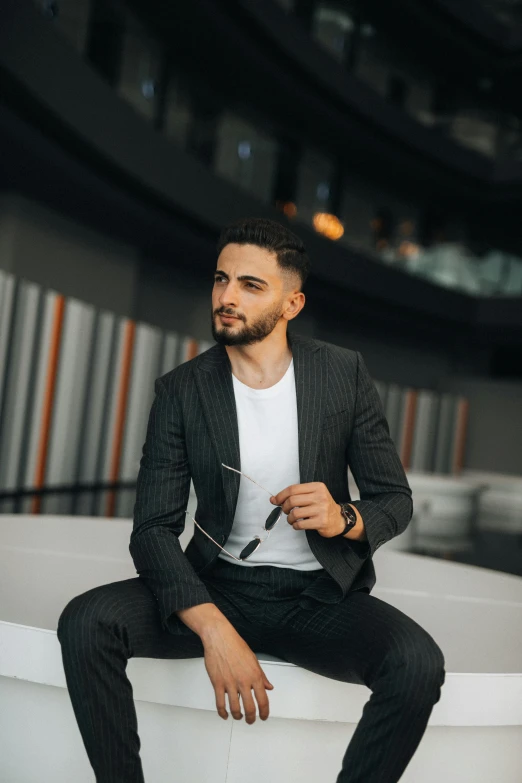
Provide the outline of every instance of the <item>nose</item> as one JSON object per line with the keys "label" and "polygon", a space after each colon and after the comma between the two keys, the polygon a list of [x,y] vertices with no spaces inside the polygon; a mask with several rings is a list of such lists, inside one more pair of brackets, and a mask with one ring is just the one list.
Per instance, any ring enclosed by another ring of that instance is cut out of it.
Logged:
{"label": "nose", "polygon": [[237,304],[237,293],[233,283],[230,281],[222,292],[218,299],[221,308],[230,308],[234,309]]}

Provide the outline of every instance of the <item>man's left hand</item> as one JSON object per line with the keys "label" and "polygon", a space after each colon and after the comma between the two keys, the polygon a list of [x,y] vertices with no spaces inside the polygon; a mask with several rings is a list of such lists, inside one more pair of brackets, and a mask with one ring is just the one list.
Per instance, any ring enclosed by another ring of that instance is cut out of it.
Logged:
{"label": "man's left hand", "polygon": [[335,502],[324,482],[311,482],[301,484],[291,485],[269,499],[275,505],[280,505],[287,516],[287,521],[295,530],[314,529],[323,537],[329,538],[341,533],[346,525],[340,512],[340,504]]}

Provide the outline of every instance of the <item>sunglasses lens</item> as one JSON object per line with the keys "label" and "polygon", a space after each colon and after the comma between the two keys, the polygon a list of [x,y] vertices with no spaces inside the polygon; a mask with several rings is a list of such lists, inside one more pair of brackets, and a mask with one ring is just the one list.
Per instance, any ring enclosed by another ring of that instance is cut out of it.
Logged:
{"label": "sunglasses lens", "polygon": [[271,513],[268,517],[264,527],[268,531],[272,529],[280,517],[282,510],[280,507],[276,507]]}
{"label": "sunglasses lens", "polygon": [[240,554],[240,559],[244,560],[252,554],[258,548],[262,541],[258,539],[254,539],[244,548]]}

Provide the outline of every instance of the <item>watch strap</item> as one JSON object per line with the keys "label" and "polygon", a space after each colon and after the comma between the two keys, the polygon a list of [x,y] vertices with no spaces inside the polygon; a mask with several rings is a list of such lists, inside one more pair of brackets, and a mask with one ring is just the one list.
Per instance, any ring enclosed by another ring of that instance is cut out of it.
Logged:
{"label": "watch strap", "polygon": [[348,531],[355,527],[357,522],[357,518],[354,510],[347,504],[340,504],[341,515],[342,515],[346,523],[344,530],[340,533],[333,537],[344,537]]}

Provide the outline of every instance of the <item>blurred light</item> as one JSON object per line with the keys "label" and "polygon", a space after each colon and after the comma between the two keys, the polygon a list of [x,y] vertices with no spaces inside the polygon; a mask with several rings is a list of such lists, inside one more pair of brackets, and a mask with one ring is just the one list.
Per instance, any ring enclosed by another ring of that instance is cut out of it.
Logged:
{"label": "blurred light", "polygon": [[400,244],[397,252],[400,257],[407,258],[414,258],[418,257],[420,251],[420,247],[415,243],[407,240],[403,240]]}
{"label": "blurred light", "polygon": [[238,143],[238,155],[240,159],[245,160],[251,158],[252,154],[252,149],[251,144],[248,140],[244,140]]}
{"label": "blurred light", "polygon": [[368,24],[363,24],[360,29],[363,37],[371,37],[375,35],[375,29],[372,25]]}
{"label": "blurred light", "polygon": [[155,93],[155,85],[154,80],[149,78],[143,80],[141,85],[142,93],[146,99],[150,99],[154,97]]}
{"label": "blurred light", "polygon": [[338,218],[334,214],[318,212],[314,214],[313,220],[313,224],[316,231],[333,240],[337,240],[344,235],[344,227]]}
{"label": "blurred light", "polygon": [[290,219],[296,216],[298,211],[296,205],[292,202],[276,201],[276,208],[283,212]]}
{"label": "blurred light", "polygon": [[405,220],[400,223],[399,227],[399,231],[402,236],[410,236],[414,233],[415,229],[415,224],[410,220]]}
{"label": "blurred light", "polygon": [[370,225],[374,232],[377,232],[381,230],[383,226],[383,222],[381,218],[374,218],[370,221]]}
{"label": "blurred light", "polygon": [[344,32],[351,32],[354,28],[354,23],[352,18],[344,11],[337,9],[321,6],[315,10],[315,19],[317,24],[332,24],[339,28]]}
{"label": "blurred light", "polygon": [[382,250],[386,249],[389,245],[389,243],[387,239],[382,238],[377,241],[376,245],[376,249],[378,250]]}
{"label": "blurred light", "polygon": [[317,189],[316,194],[319,200],[323,201],[327,201],[330,195],[330,187],[327,182],[323,182],[318,185]]}

